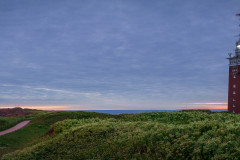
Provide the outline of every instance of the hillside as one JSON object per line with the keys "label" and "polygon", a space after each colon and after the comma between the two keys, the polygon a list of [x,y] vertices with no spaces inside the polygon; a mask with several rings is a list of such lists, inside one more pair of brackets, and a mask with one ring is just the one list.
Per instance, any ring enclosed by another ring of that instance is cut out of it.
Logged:
{"label": "hillside", "polygon": [[15,107],[17,108],[9,109],[0,109],[0,116],[5,117],[10,117],[25,116],[31,114],[31,112],[29,112],[19,107]]}
{"label": "hillside", "polygon": [[[95,113],[81,112],[53,112],[38,119],[20,132],[25,132],[36,129],[42,128],[41,134],[36,136],[24,146],[17,146],[21,149],[3,156],[3,160],[12,159],[240,159],[240,140],[239,136],[240,130],[240,116],[228,113],[194,112],[185,112],[169,113],[165,112],[153,113],[131,114],[113,115]],[[4,142],[0,137],[0,145]],[[6,139],[11,137],[2,137]]]}

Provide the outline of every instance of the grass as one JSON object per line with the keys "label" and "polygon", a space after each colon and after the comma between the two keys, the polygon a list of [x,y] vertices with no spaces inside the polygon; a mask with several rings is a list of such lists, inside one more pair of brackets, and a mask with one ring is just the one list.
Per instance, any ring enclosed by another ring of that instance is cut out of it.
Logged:
{"label": "grass", "polygon": [[23,117],[0,117],[0,131],[2,131],[6,129],[10,128],[23,121],[27,119],[25,116]]}
{"label": "grass", "polygon": [[[160,112],[152,113],[130,114],[115,115],[87,112],[53,112],[41,115],[32,120],[31,124],[16,132],[0,137],[0,146],[4,147],[5,143],[5,149],[2,153],[4,160],[15,159],[94,159],[225,159],[240,159],[240,116],[235,114],[194,111],[195,112],[178,112],[174,113]],[[29,133],[30,140],[26,138],[26,133]]]}
{"label": "grass", "polygon": [[25,120],[30,120],[35,117],[41,113],[45,113],[42,111],[36,110],[24,109],[25,113],[26,112],[32,113],[26,116],[12,117],[1,117],[0,115],[0,131],[2,131],[12,127],[21,122]]}
{"label": "grass", "polygon": [[83,119],[99,117],[100,118],[108,118],[113,117],[110,115],[98,113],[78,112],[69,112],[65,111],[67,112],[38,112],[37,114],[31,115],[31,117],[26,116],[26,118],[22,117],[22,120],[31,118],[31,120],[30,124],[23,128],[17,131],[1,136],[0,137],[0,158],[5,154],[14,151],[18,149],[22,149],[27,146],[30,146],[36,143],[40,139],[50,130],[50,126],[56,122],[61,121],[67,119]]}

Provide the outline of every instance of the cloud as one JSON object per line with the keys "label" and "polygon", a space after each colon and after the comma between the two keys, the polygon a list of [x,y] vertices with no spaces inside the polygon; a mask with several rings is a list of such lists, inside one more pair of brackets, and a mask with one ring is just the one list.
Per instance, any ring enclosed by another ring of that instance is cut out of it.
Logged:
{"label": "cloud", "polygon": [[223,1],[204,1],[200,2],[188,0],[180,1],[173,0],[165,1],[110,1],[104,0],[100,2],[96,0],[84,1],[54,1],[39,1],[33,2],[24,0],[22,1],[0,2],[0,25],[0,76],[0,101],[1,105],[6,104],[17,104],[15,103],[42,105],[70,105],[74,107],[81,105],[98,108],[137,108],[150,109],[154,108],[165,109],[177,108],[187,103],[221,102],[227,100],[227,62],[226,57],[228,52],[234,49],[235,40],[233,36],[237,31],[237,20],[233,18],[235,13],[238,9],[239,2],[231,0],[227,2]]}

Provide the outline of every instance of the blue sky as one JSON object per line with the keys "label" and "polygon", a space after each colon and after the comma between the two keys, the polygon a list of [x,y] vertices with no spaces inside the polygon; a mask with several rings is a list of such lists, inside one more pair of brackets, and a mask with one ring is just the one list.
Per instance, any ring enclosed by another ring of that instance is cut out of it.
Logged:
{"label": "blue sky", "polygon": [[[153,0],[35,0],[0,0],[0,106],[5,107],[15,106],[42,107],[49,109],[168,109],[226,107],[227,98],[228,70],[227,53],[234,52],[236,37],[240,32],[238,25],[240,22],[235,14],[239,12],[240,1],[236,0],[165,0],[159,1]],[[206,104],[204,103],[224,103],[222,104]]]}

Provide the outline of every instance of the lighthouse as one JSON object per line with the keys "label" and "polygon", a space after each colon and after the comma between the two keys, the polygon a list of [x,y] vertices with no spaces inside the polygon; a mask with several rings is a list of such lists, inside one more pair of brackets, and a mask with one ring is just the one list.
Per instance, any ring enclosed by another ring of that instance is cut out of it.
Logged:
{"label": "lighthouse", "polygon": [[[236,43],[236,47],[235,52],[234,54],[230,53],[229,54],[229,58],[226,59],[229,59],[229,78],[228,95],[228,112],[239,114],[240,114],[240,36],[239,34],[239,38]],[[238,16],[240,16],[240,14],[235,15]]]}

